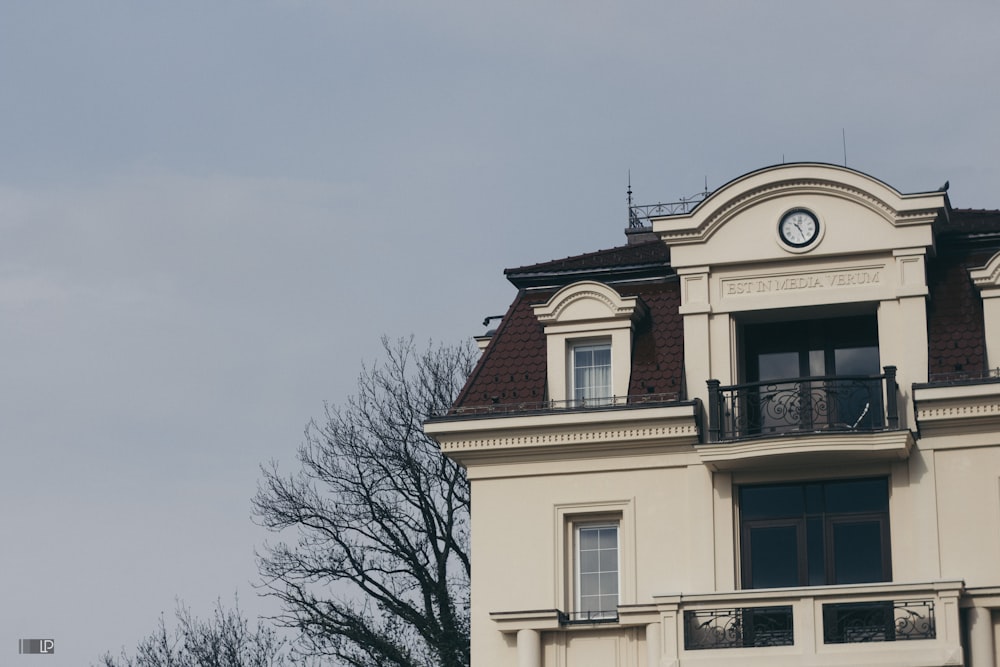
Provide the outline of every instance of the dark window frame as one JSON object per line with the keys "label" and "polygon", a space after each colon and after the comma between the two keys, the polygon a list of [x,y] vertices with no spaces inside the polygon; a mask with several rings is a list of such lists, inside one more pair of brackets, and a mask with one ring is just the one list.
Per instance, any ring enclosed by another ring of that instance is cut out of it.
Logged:
{"label": "dark window frame", "polygon": [[[739,522],[740,575],[741,589],[754,589],[753,556],[753,542],[751,535],[753,529],[794,527],[796,531],[797,573],[795,586],[834,585],[837,581],[835,526],[877,522],[879,527],[879,551],[881,573],[871,581],[892,582],[891,551],[891,529],[888,502],[890,488],[888,476],[868,478],[838,479],[768,484],[755,484],[742,486],[738,494],[742,505],[744,489],[775,487],[799,487],[803,494],[803,504],[799,514],[786,514],[781,516],[745,518],[741,515]],[[856,510],[826,511],[826,487],[842,483],[859,482],[878,479],[885,483],[886,505],[884,510]],[[808,524],[820,520],[823,544],[821,551],[823,560],[822,567],[824,581],[820,583],[810,581],[810,566],[814,565],[818,569],[819,564],[810,562]],[[806,489],[811,485],[817,485],[823,490],[824,506],[822,511],[810,510],[805,500]]]}

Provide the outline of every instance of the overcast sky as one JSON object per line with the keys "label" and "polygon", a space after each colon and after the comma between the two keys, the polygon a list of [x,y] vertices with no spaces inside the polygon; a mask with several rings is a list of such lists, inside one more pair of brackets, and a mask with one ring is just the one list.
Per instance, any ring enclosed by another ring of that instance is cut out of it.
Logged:
{"label": "overcast sky", "polygon": [[[503,313],[514,294],[501,269],[618,245],[624,241],[626,173],[630,170],[637,203],[675,200],[781,160],[843,162],[845,132],[848,164],[907,192],[933,190],[949,179],[955,207],[1000,208],[1000,10],[997,2],[860,1],[502,2],[259,0],[0,0],[0,535],[0,665],[76,666],[137,642],[180,597],[199,615],[209,616],[213,599],[239,593],[249,614],[274,612],[271,601],[256,599],[254,550],[269,536],[249,520],[261,462],[276,459],[290,472],[306,420],[350,394],[362,362],[377,359],[381,334],[454,342],[480,333],[483,316]],[[55,637],[55,657],[17,656],[16,638]]]}

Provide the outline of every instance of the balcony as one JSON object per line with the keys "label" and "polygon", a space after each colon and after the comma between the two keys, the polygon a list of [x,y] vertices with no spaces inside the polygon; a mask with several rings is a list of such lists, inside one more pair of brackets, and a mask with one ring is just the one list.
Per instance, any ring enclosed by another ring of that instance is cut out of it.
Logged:
{"label": "balcony", "polygon": [[721,442],[782,435],[822,432],[871,432],[898,429],[898,389],[895,378],[896,367],[886,366],[882,375],[870,376],[825,376],[793,378],[723,386],[716,380],[708,380],[709,442]]}
{"label": "balcony", "polygon": [[654,648],[662,665],[727,665],[780,667],[786,665],[904,664],[914,666],[963,665],[959,623],[959,599],[964,588],[960,580],[911,584],[890,583],[734,591],[735,592],[654,597],[655,605],[638,605],[619,608],[620,625],[646,625],[649,638],[651,623],[660,622],[660,646]]}
{"label": "balcony", "polygon": [[[578,655],[594,656],[603,650],[613,654],[619,650],[622,629],[637,628],[645,646],[646,664],[664,667],[838,667],[850,665],[906,665],[910,667],[960,666],[964,664],[958,605],[965,589],[962,581],[937,581],[921,583],[883,583],[732,591],[701,594],[654,596],[649,603],[618,606],[617,615],[601,614],[599,618],[564,613],[556,609],[490,612],[496,629],[512,638],[521,656],[539,656],[546,641],[563,646],[567,656]],[[533,659],[519,664],[539,665]]]}
{"label": "balcony", "polygon": [[701,460],[713,470],[736,470],[780,464],[789,465],[903,460],[908,457],[914,443],[912,431],[899,428],[898,389],[894,366],[885,366],[883,375],[863,376],[826,376],[793,378],[725,386],[714,380],[708,380],[708,401],[706,407],[708,419],[707,441],[696,447]]}

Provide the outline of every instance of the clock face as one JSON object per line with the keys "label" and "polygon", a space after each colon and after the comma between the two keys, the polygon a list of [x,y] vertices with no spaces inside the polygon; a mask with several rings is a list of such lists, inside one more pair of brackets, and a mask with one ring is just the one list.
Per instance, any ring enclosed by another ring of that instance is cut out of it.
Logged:
{"label": "clock face", "polygon": [[808,245],[817,239],[820,229],[818,220],[814,214],[804,209],[796,209],[784,214],[779,223],[779,236],[784,243],[795,248],[800,248]]}

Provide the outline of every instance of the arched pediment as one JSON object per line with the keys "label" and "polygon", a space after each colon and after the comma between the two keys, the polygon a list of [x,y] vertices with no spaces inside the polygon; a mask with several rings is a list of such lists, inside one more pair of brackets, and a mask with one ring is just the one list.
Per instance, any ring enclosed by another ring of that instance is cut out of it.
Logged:
{"label": "arched pediment", "polygon": [[912,194],[902,194],[882,181],[861,172],[834,165],[814,163],[796,163],[769,167],[744,175],[720,187],[689,213],[652,219],[653,228],[669,245],[704,242],[720,229],[746,212],[773,200],[786,199],[790,201],[822,198],[843,201],[864,210],[896,227],[932,223],[945,205],[944,191]]}
{"label": "arched pediment", "polygon": [[631,320],[636,313],[640,303],[637,297],[623,297],[614,289],[602,283],[594,281],[581,281],[562,288],[545,303],[534,307],[535,315],[543,325],[598,321],[605,320]]}

